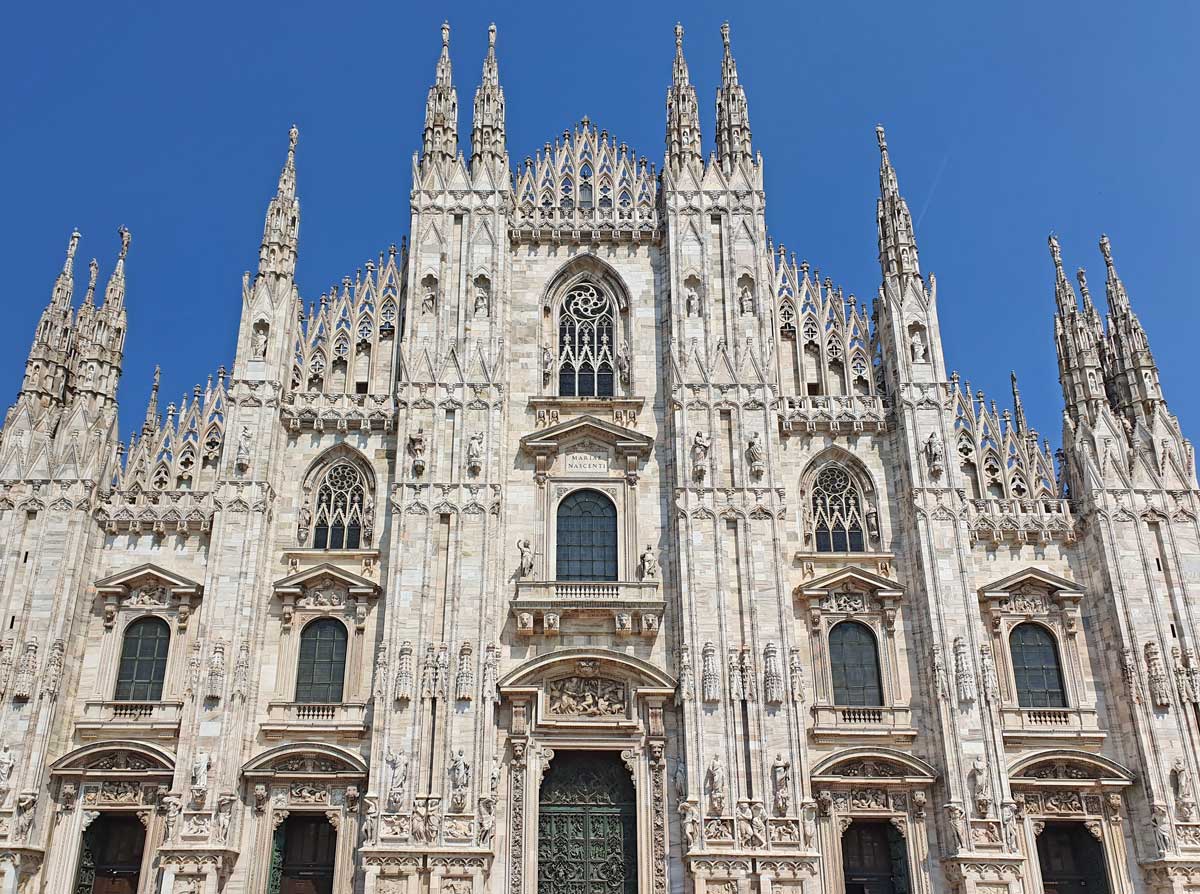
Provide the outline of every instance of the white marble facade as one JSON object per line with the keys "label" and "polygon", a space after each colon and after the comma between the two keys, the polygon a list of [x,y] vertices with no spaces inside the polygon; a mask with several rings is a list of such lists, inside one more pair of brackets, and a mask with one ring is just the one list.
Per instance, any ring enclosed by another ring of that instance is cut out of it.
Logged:
{"label": "white marble facade", "polygon": [[[447,27],[413,175],[409,238],[313,301],[293,282],[299,230],[295,130],[267,218],[257,274],[246,277],[233,367],[164,409],[156,391],[135,439],[120,443],[115,396],[124,340],[127,234],[101,302],[94,261],[85,300],[74,302],[75,233],[0,439],[0,892],[74,892],[86,828],[102,817],[137,816],[146,831],[139,892],[265,894],[274,830],[290,816],[323,816],[335,831],[335,891],[536,894],[539,784],[559,751],[618,753],[636,783],[636,889],[647,894],[810,894],[843,891],[845,830],[873,821],[895,829],[911,892],[1042,892],[1038,838],[1050,824],[1074,824],[1098,841],[1110,892],[1200,891],[1197,611],[1200,544],[1194,453],[1165,404],[1148,344],[1103,240],[1109,321],[1103,324],[1080,273],[1078,296],[1051,239],[1065,426],[1060,460],[1026,422],[1014,379],[1013,408],[1000,411],[944,367],[934,275],[921,273],[914,233],[882,132],[878,224],[882,282],[872,311],[767,238],[763,176],[726,31],[714,155],[702,156],[698,107],[678,33],[661,169],[586,119],[522,164],[509,163],[493,37],[474,102],[469,156],[460,150]],[[558,581],[558,505],[586,488],[616,507],[616,581]],[[611,397],[563,397],[561,324],[570,295],[612,312],[604,344]],[[320,705],[296,696],[300,631],[332,620],[347,642],[342,700]],[[160,698],[116,697],[125,629],[147,616],[165,620],[170,642]],[[1009,644],[1018,626],[1046,631],[1059,656],[1064,705],[1023,706]],[[839,703],[831,631],[853,618],[878,651],[878,697],[863,707]],[[321,548],[321,484],[334,470],[353,481],[354,548]],[[825,543],[822,525],[847,523],[857,541]]]}

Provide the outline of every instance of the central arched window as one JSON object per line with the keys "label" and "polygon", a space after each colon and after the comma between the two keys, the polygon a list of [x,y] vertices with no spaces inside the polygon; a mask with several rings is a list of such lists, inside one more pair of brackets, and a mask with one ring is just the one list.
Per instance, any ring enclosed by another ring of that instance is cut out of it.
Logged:
{"label": "central arched window", "polygon": [[1016,626],[1010,634],[1010,649],[1019,706],[1023,708],[1065,708],[1067,704],[1058,651],[1052,634],[1038,623],[1023,623]]}
{"label": "central arched window", "polygon": [[144,617],[133,622],[125,629],[114,701],[156,701],[161,699],[166,672],[170,637],[169,625],[158,617]]}
{"label": "central arched window", "polygon": [[306,626],[301,635],[296,687],[296,703],[338,703],[342,701],[347,647],[347,634],[345,626],[337,620],[330,618],[323,618],[314,621]]}
{"label": "central arched window", "polygon": [[876,639],[871,630],[861,623],[850,621],[843,621],[832,628],[829,635],[829,656],[832,676],[834,704],[841,706],[869,706],[876,707],[883,706],[881,679]]}
{"label": "central arched window", "polygon": [[556,550],[556,579],[564,581],[617,581],[617,520],[615,506],[611,500],[595,490],[580,490],[572,493],[564,499],[558,508]]}
{"label": "central arched window", "polygon": [[595,284],[585,281],[574,285],[563,300],[559,316],[559,396],[580,397],[612,397],[614,393],[614,341],[615,321],[613,300]]}
{"label": "central arched window", "polygon": [[845,468],[836,464],[830,464],[819,472],[814,483],[812,499],[813,531],[816,552],[861,552],[865,550],[865,543],[862,513],[862,498],[852,478]]}
{"label": "central arched window", "polygon": [[313,547],[319,549],[356,549],[360,547],[364,521],[365,483],[361,472],[349,462],[337,462],[327,471],[319,487],[315,503],[313,535]]}

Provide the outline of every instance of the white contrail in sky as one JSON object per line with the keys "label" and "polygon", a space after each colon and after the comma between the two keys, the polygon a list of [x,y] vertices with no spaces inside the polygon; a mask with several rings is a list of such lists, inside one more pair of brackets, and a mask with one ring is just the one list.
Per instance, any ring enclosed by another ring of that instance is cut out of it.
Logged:
{"label": "white contrail in sky", "polygon": [[948,151],[943,157],[936,172],[928,194],[924,203],[917,217],[914,227],[919,227],[923,218],[931,203],[933,197],[949,159],[950,154]]}

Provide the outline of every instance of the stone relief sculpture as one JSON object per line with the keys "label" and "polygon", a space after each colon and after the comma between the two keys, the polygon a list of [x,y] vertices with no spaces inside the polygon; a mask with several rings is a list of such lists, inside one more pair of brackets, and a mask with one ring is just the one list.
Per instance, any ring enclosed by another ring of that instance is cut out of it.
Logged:
{"label": "stone relief sculpture", "polygon": [[783,677],[778,654],[778,648],[775,643],[771,642],[764,647],[764,699],[768,704],[775,705],[783,704],[784,699]]}
{"label": "stone relief sculpture", "polygon": [[953,642],[955,661],[955,674],[957,694],[960,702],[970,703],[974,701],[976,694],[974,673],[968,653],[966,643],[963,637],[956,637]]}
{"label": "stone relief sculpture", "polygon": [[944,448],[940,437],[935,432],[930,434],[925,446],[927,464],[930,474],[935,478],[940,476],[944,470]]}
{"label": "stone relief sculpture", "polygon": [[586,677],[573,676],[550,681],[547,685],[547,704],[551,714],[564,716],[601,717],[624,716],[626,712],[626,691],[623,683],[601,677]]}

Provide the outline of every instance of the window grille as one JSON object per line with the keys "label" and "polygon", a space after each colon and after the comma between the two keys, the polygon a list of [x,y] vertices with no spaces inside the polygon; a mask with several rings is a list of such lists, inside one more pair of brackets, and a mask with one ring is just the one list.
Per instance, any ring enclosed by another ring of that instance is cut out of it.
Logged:
{"label": "window grille", "polygon": [[881,707],[883,703],[877,644],[874,635],[865,625],[851,621],[845,621],[832,628],[829,635],[829,652],[835,705]]}
{"label": "window grille", "polygon": [[617,523],[616,510],[612,501],[596,491],[582,490],[571,494],[562,501],[557,513],[556,576],[559,581],[617,581]]}
{"label": "window grille", "polygon": [[317,494],[314,516],[313,547],[319,549],[356,549],[360,547],[364,519],[365,485],[362,473],[348,462],[339,462],[332,466],[325,475]]}
{"label": "window grille", "polygon": [[161,699],[167,664],[170,636],[169,625],[160,618],[146,617],[132,622],[126,629],[123,640],[115,697],[115,701],[157,701]]}
{"label": "window grille", "polygon": [[323,618],[306,625],[301,635],[296,690],[296,701],[302,703],[340,703],[342,699],[347,647],[347,634],[345,626],[335,619]]}
{"label": "window grille", "polygon": [[612,300],[596,286],[588,282],[581,282],[572,288],[563,300],[559,320],[559,396],[580,397],[612,397],[614,393],[614,344],[615,314]]}
{"label": "window grille", "polygon": [[816,552],[863,552],[865,548],[862,513],[862,498],[848,472],[840,465],[830,465],[820,471],[814,484],[812,500],[813,532]]}
{"label": "window grille", "polygon": [[1053,636],[1042,626],[1032,623],[1022,623],[1015,627],[1010,635],[1010,647],[1019,706],[1025,708],[1063,708],[1067,706],[1058,652]]}

